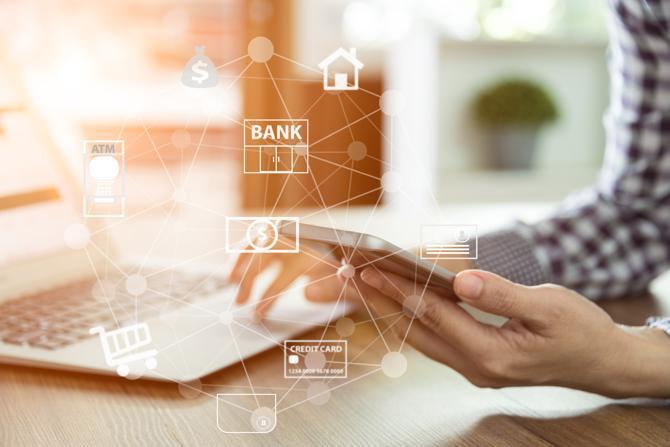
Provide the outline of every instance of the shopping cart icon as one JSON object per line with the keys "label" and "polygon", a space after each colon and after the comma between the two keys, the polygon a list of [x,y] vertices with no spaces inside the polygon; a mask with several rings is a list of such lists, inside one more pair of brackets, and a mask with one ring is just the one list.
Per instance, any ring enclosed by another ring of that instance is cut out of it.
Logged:
{"label": "shopping cart icon", "polygon": [[117,366],[116,370],[119,376],[126,377],[130,370],[128,364],[140,360],[145,360],[145,366],[149,369],[155,369],[157,365],[156,356],[158,352],[156,349],[152,349],[140,352],[132,352],[151,343],[151,337],[147,323],[140,323],[107,332],[103,327],[97,326],[90,329],[90,334],[99,334],[103,349],[104,354],[106,361],[109,366]]}

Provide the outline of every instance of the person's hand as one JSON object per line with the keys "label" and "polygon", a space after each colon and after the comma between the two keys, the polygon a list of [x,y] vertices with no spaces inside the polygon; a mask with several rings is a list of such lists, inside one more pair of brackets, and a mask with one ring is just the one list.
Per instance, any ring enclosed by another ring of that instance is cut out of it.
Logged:
{"label": "person's hand", "polygon": [[[240,284],[235,300],[236,304],[242,304],[248,301],[255,281],[260,274],[275,264],[280,264],[280,271],[272,283],[264,292],[255,306],[254,317],[259,320],[264,317],[280,297],[299,276],[307,276],[308,282],[303,293],[308,300],[318,302],[326,302],[335,301],[339,298],[350,300],[357,300],[359,295],[352,284],[339,281],[336,276],[339,269],[342,265],[342,255],[339,251],[323,245],[302,244],[300,254],[267,252],[263,253],[241,253],[237,259],[229,275],[231,281]],[[453,272],[457,272],[470,267],[469,261],[457,260],[438,261],[438,263]]]}
{"label": "person's hand", "polygon": [[[392,331],[429,357],[453,368],[477,386],[494,387],[529,385],[554,385],[571,387],[616,397],[641,396],[670,396],[670,379],[667,371],[670,360],[670,339],[660,329],[620,327],[600,308],[575,292],[556,285],[528,287],[512,283],[494,274],[482,271],[468,270],[457,274],[454,284],[455,293],[467,304],[484,311],[508,317],[508,321],[500,328],[478,322],[456,303],[427,291],[419,302],[410,306],[414,318],[404,316],[393,324]],[[363,297],[379,317],[398,313],[408,309],[404,299],[417,291],[415,284],[392,274],[368,268],[359,275],[367,287]]]}
{"label": "person's hand", "polygon": [[259,320],[263,318],[278,299],[291,285],[299,276],[306,276],[309,281],[304,291],[305,296],[308,300],[318,302],[335,301],[341,296],[345,299],[352,298],[346,292],[349,288],[342,290],[346,287],[337,279],[336,274],[341,262],[335,255],[333,251],[325,247],[314,248],[303,243],[300,253],[275,253],[271,252],[257,253],[241,253],[230,273],[230,280],[239,284],[239,288],[235,299],[236,303],[241,304],[248,301],[255,281],[260,274],[275,264],[279,264],[279,272],[273,281],[263,293],[256,304],[254,312],[254,317]]}

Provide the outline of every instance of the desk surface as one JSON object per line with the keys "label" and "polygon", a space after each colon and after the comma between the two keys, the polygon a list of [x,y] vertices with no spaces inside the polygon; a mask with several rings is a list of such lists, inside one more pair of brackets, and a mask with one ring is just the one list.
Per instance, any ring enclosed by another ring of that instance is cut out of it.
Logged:
{"label": "desk surface", "polygon": [[[240,363],[205,378],[201,384],[178,385],[0,365],[0,445],[98,446],[117,445],[241,446],[248,445],[420,445],[453,444],[478,446],[487,445],[667,445],[670,435],[670,408],[666,402],[648,400],[614,401],[596,395],[560,388],[539,388],[477,389],[453,371],[407,348],[408,371],[401,378],[391,379],[377,369],[386,348],[377,337],[378,331],[360,314],[354,317],[359,323],[349,339],[350,378],[331,382],[330,400],[321,406],[305,401],[308,381],[301,381],[287,394],[294,381],[281,378],[282,351],[278,349],[267,351],[244,362],[257,393],[276,393],[280,401],[277,427],[269,434],[233,435],[218,431],[216,421],[216,393],[250,393],[244,367]],[[617,322],[640,325],[648,315],[661,314],[670,315],[670,284],[653,288],[657,295],[602,303]],[[379,213],[370,231],[389,237],[406,233],[396,228],[402,220]],[[139,254],[174,255],[168,242],[163,252],[153,247],[153,238],[132,237],[124,245],[135,248]],[[182,257],[207,252],[220,232],[207,232],[201,246],[190,240]],[[367,210],[351,210],[352,221],[367,221],[354,215],[366,216]],[[147,231],[153,231],[162,220],[162,215],[147,223]],[[497,210],[495,216],[519,214],[516,210]],[[322,335],[320,329],[304,338]],[[237,417],[223,412],[222,418]],[[405,245],[414,241],[393,241]],[[332,338],[339,337],[332,328]],[[196,232],[203,233],[202,223]]]}
{"label": "desk surface", "polygon": [[[361,321],[349,338],[351,359],[363,351],[350,368],[350,379],[331,383],[331,400],[320,406],[305,401],[307,381],[299,382],[279,405],[278,425],[270,434],[237,435],[225,434],[216,428],[216,392],[249,392],[245,371],[239,364],[204,378],[201,393],[170,383],[158,383],[9,366],[0,367],[0,444],[13,446],[34,445],[190,445],[242,446],[247,445],[430,445],[454,443],[460,445],[666,445],[670,437],[670,408],[667,403],[650,400],[614,401],[592,394],[557,388],[477,389],[451,370],[408,349],[408,371],[404,376],[392,380],[376,369],[385,350],[369,322]],[[281,350],[273,349],[244,362],[258,392],[277,393],[279,400],[294,382],[278,378],[277,365],[281,363]],[[638,298],[606,303],[604,307],[620,322],[639,324],[646,315],[658,312],[662,299],[650,297]],[[362,313],[353,319],[364,320]]]}

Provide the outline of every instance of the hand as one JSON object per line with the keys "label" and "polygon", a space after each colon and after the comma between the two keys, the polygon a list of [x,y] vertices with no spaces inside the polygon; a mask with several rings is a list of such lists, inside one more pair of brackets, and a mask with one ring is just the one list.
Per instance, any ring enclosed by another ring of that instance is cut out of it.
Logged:
{"label": "hand", "polygon": [[304,275],[308,278],[309,282],[304,291],[305,296],[308,300],[320,302],[337,300],[342,294],[346,300],[352,297],[346,293],[348,289],[343,292],[343,285],[337,280],[336,273],[341,264],[334,252],[326,247],[311,247],[306,244],[302,244],[300,254],[266,252],[262,253],[241,253],[238,258],[230,274],[230,280],[239,284],[239,289],[234,302],[240,304],[248,301],[254,282],[261,273],[276,263],[280,265],[280,271],[268,288],[264,291],[255,308],[254,317],[259,320],[263,318],[281,295],[297,278]]}
{"label": "hand", "polygon": [[[342,263],[339,251],[323,245],[311,244],[302,244],[300,253],[296,254],[267,252],[263,253],[241,253],[238,258],[229,276],[231,281],[240,284],[235,300],[238,305],[248,301],[254,282],[261,273],[273,265],[279,263],[280,271],[272,283],[264,292],[256,305],[254,316],[257,320],[262,320],[278,299],[297,278],[304,275],[308,278],[309,282],[304,291],[305,296],[308,300],[318,302],[326,302],[335,301],[340,297],[349,300],[357,300],[359,295],[351,284],[345,284],[337,279],[336,275]],[[469,261],[455,260],[439,261],[439,264],[453,272],[457,272],[470,267]]]}
{"label": "hand", "polygon": [[[454,283],[455,294],[466,303],[481,310],[511,318],[500,328],[478,322],[456,303],[426,291],[413,314],[418,318],[403,317],[394,324],[392,331],[429,357],[453,368],[477,386],[494,387],[529,385],[554,385],[571,387],[616,397],[643,396],[670,396],[670,383],[667,366],[670,361],[670,339],[658,329],[620,327],[600,308],[577,293],[556,285],[528,287],[512,283],[492,273],[470,270],[458,274]],[[415,284],[395,275],[368,268],[359,275],[367,287],[365,299],[379,316],[401,312],[404,299],[416,290]]]}

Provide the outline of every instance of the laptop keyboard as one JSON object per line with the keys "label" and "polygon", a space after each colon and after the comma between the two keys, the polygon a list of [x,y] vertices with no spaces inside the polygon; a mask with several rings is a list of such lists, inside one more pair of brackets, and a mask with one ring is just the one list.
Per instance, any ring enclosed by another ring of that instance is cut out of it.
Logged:
{"label": "laptop keyboard", "polygon": [[100,282],[93,278],[80,281],[46,291],[5,301],[0,304],[0,339],[5,343],[50,350],[59,349],[93,336],[88,331],[95,326],[101,326],[108,330],[114,329],[126,322],[142,320],[193,302],[226,287],[228,283],[225,278],[175,271],[152,272],[142,271],[147,279],[147,291],[137,297],[129,295],[125,287],[125,278],[121,276],[108,277]]}

